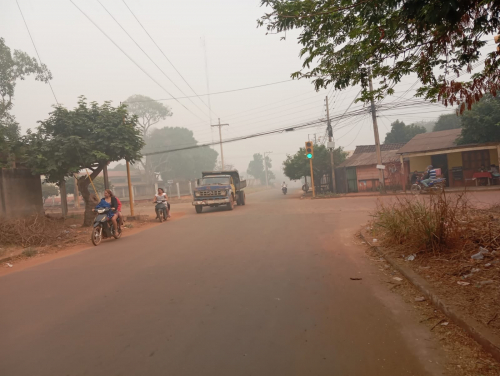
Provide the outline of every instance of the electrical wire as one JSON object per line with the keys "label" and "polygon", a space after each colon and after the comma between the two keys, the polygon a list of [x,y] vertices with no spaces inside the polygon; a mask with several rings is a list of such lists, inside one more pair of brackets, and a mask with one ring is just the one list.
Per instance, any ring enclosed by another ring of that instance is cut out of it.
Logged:
{"label": "electrical wire", "polygon": [[174,99],[183,107],[189,112],[199,119],[203,121],[200,117],[190,110],[176,98],[156,80],[130,56],[110,37],[105,33],[103,29],[98,26],[82,9],[75,4],[73,0],[69,1],[102,33],[109,40],[131,61],[145,74],[163,90]]}
{"label": "electrical wire", "polygon": [[[20,12],[25,25],[36,53],[40,62],[42,68],[43,68],[43,64],[33,38],[26,21],[18,0],[16,0],[17,5]],[[47,84],[48,83],[53,95],[56,102],[59,106],[59,103],[56,96],[53,88],[50,82],[50,80],[47,80]]]}

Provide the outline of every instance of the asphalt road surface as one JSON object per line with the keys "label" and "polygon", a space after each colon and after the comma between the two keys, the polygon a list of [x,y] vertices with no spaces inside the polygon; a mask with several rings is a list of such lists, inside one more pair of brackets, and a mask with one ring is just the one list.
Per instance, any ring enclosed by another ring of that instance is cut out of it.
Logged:
{"label": "asphalt road surface", "polygon": [[[198,214],[188,204],[172,210],[187,210],[185,216],[119,240],[104,241],[100,246],[0,277],[0,376],[114,375],[231,376],[292,376],[296,375],[363,376],[438,375],[442,359],[439,347],[413,316],[412,310],[377,277],[377,270],[353,235],[367,219],[375,204],[373,197],[326,200],[300,200],[294,192],[284,197],[278,189],[247,195],[247,205],[231,211],[211,209]],[[351,277],[363,278],[354,282]]]}

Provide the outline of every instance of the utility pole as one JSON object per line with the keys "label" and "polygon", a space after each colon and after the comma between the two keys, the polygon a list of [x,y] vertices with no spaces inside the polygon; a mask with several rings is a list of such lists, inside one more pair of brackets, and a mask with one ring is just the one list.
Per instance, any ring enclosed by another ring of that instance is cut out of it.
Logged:
{"label": "utility pole", "polygon": [[108,162],[105,163],[107,164],[103,167],[103,171],[104,183],[105,189],[109,189],[108,171],[107,168]]}
{"label": "utility pole", "polygon": [[130,208],[130,212],[131,216],[134,216],[134,199],[133,190],[131,182],[130,165],[128,160],[126,160],[127,178],[128,182],[129,198]]}
{"label": "utility pole", "polygon": [[[381,149],[379,135],[377,120],[375,103],[372,95],[371,102],[371,109],[373,125],[376,150],[377,161],[378,165],[377,167],[379,171],[379,180],[381,188],[381,192],[385,194],[385,188],[384,175],[382,167],[382,162]],[[371,68],[369,71],[369,88],[372,93],[373,91],[373,85],[372,81]]]}
{"label": "utility pole", "polygon": [[265,172],[266,182],[266,186],[268,186],[269,185],[268,180],[268,169],[266,159],[266,154],[271,154],[272,152],[273,151],[264,152],[264,162]]}
{"label": "utility pole", "polygon": [[328,144],[328,148],[330,149],[331,174],[331,191],[336,194],[335,176],[334,155],[334,151],[333,132],[329,114],[329,107],[328,96],[326,96],[326,101],[327,123],[327,128],[329,140]]}
{"label": "utility pole", "polygon": [[221,158],[221,171],[224,171],[224,162],[223,151],[222,142],[221,127],[224,126],[229,126],[229,124],[221,124],[220,121],[220,117],[218,120],[218,124],[216,125],[211,125],[212,127],[217,126],[215,127],[219,127],[220,144]]}

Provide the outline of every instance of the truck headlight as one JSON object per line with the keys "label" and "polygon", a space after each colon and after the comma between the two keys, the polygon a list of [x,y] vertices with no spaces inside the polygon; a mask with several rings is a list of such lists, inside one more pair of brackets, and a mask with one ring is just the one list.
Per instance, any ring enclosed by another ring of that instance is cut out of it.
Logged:
{"label": "truck headlight", "polygon": [[222,190],[221,193],[222,197],[223,196],[227,195],[227,191],[226,190]]}
{"label": "truck headlight", "polygon": [[196,190],[195,195],[197,197],[201,196],[200,195],[200,192],[197,192]]}

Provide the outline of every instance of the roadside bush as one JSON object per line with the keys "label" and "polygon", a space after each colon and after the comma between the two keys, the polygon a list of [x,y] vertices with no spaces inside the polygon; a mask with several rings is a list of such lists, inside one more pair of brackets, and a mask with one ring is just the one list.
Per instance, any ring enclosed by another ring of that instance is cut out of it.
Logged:
{"label": "roadside bush", "polygon": [[10,245],[26,247],[44,246],[55,242],[61,234],[64,224],[62,219],[55,219],[40,215],[35,215],[33,216],[19,219],[5,220],[0,221],[0,245]]}
{"label": "roadside bush", "polygon": [[408,245],[412,248],[435,252],[439,252],[463,247],[471,238],[471,226],[474,222],[472,217],[473,213],[465,194],[460,194],[452,197],[445,194],[433,195],[427,198],[422,197],[400,198],[390,204],[379,204],[374,215],[374,224],[376,231],[382,231],[384,240],[392,243]]}
{"label": "roadside bush", "polygon": [[30,247],[28,248],[22,252],[22,256],[23,255],[27,257],[32,257],[39,253],[38,252],[36,249]]}

